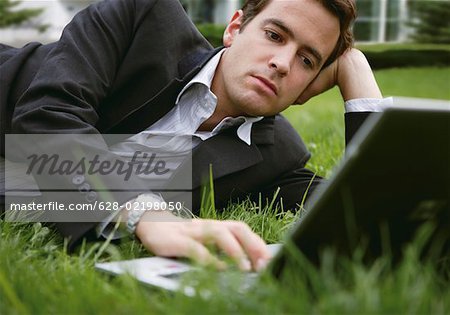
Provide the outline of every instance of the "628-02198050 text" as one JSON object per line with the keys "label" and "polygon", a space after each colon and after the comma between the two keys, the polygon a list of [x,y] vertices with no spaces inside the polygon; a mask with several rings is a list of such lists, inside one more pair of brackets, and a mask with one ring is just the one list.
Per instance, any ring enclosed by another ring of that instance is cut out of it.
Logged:
{"label": "628-02198050 text", "polygon": [[147,209],[157,211],[179,211],[183,208],[183,204],[179,202],[148,201],[144,202],[133,201],[127,202],[123,205],[119,204],[118,202],[96,201],[93,203],[72,203],[66,204],[64,203],[51,201],[42,203],[33,201],[28,203],[11,203],[9,206],[9,210],[16,211],[93,211],[97,210],[104,211],[115,211],[123,208],[127,210]]}

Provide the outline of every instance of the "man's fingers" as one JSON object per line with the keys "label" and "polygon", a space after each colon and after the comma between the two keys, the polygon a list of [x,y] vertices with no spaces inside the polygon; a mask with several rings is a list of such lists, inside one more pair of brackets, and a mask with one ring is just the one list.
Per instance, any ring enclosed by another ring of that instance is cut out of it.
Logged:
{"label": "man's fingers", "polygon": [[241,270],[246,271],[250,271],[252,267],[241,245],[229,229],[228,225],[224,222],[209,220],[198,220],[193,233],[195,239],[200,242],[205,244],[213,244],[216,246],[228,256],[232,258],[238,265]]}
{"label": "man's fingers", "polygon": [[237,221],[221,221],[196,219],[198,220],[179,222],[140,222],[137,228],[137,235],[146,247],[156,255],[167,256],[185,257],[190,258],[203,265],[211,264],[219,268],[226,268],[225,263],[221,261],[206,248],[205,244],[213,244],[234,260],[242,270],[260,269],[270,257],[270,253],[267,248],[265,242],[256,234],[245,223]]}
{"label": "man's fingers", "polygon": [[226,264],[215,256],[209,252],[209,250],[201,243],[193,239],[188,238],[183,245],[183,247],[180,251],[180,256],[186,257],[191,259],[201,265],[211,265],[219,269],[226,269]]}
{"label": "man's fingers", "polygon": [[201,220],[197,222],[201,225],[201,230],[197,232],[196,239],[203,243],[213,243],[221,250],[235,261],[241,270],[248,271],[257,267],[262,262],[257,262],[261,260],[263,261],[270,257],[265,242],[249,228],[247,224],[237,221],[223,221]]}
{"label": "man's fingers", "polygon": [[244,271],[250,271],[252,268],[251,262],[249,260],[241,245],[230,230],[226,228],[222,228],[220,232],[214,235],[216,242],[217,246],[236,262],[240,269]]}
{"label": "man's fingers", "polygon": [[209,251],[202,243],[202,242],[194,237],[192,230],[188,228],[192,223],[188,221],[180,222],[159,222],[150,221],[146,222],[140,222],[138,227],[137,234],[141,241],[150,251],[159,256],[170,257],[184,257],[189,258],[202,265],[213,265],[222,270],[227,265],[209,252]]}
{"label": "man's fingers", "polygon": [[241,245],[244,250],[251,261],[254,270],[258,270],[262,268],[267,262],[270,257],[270,253],[265,242],[256,234],[252,231],[248,225],[242,222],[236,221],[225,221],[228,225],[230,230],[236,239]]}

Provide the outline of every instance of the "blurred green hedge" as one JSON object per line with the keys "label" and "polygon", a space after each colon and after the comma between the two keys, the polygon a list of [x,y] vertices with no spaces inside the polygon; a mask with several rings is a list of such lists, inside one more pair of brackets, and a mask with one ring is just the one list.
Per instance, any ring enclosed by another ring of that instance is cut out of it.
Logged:
{"label": "blurred green hedge", "polygon": [[[357,48],[361,49],[368,59],[373,69],[378,69],[400,67],[414,67],[437,66],[450,66],[450,45],[426,45],[405,43],[407,44],[384,44],[362,45],[357,45]],[[200,31],[213,46],[217,47],[222,45],[222,38],[225,26],[212,24],[198,24],[197,26]]]}
{"label": "blurred green hedge", "polygon": [[365,54],[373,69],[379,69],[401,67],[423,67],[434,66],[439,67],[450,66],[450,45],[434,45],[412,44],[405,43],[407,44],[385,44],[363,45],[357,45],[357,47]]}
{"label": "blurred green hedge", "polygon": [[206,39],[210,42],[212,46],[217,47],[221,46],[222,44],[222,37],[225,29],[225,25],[207,24],[197,24],[196,26]]}

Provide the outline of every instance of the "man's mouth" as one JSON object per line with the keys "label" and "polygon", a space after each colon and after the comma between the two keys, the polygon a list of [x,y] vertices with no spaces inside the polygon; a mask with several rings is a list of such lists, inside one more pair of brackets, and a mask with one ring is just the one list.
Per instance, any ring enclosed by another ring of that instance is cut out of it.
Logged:
{"label": "man's mouth", "polygon": [[270,80],[263,77],[256,75],[251,76],[253,77],[260,82],[262,86],[269,90],[274,94],[277,95],[278,91],[277,86],[271,81]]}

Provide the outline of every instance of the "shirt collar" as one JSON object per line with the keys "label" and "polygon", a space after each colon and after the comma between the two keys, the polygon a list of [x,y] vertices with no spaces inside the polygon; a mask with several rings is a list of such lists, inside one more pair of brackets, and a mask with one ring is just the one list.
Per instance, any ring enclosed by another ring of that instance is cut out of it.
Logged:
{"label": "shirt collar", "polygon": [[251,143],[251,129],[253,124],[263,119],[262,115],[257,117],[237,116],[239,117],[227,117],[222,120],[212,131],[214,135],[218,133],[222,130],[229,128],[233,126],[239,125],[237,132],[238,137],[248,145],[252,144]]}
{"label": "shirt collar", "polygon": [[[251,143],[251,129],[253,124],[263,119],[263,116],[252,117],[242,116],[237,117],[226,117],[210,132],[196,132],[193,134],[204,140],[209,137],[205,134],[212,136],[220,132],[220,131],[236,125],[240,125],[237,129],[237,136],[249,146]],[[179,93],[176,100],[176,104],[179,104],[180,99],[187,90],[198,84],[207,88],[205,92],[210,94],[215,97],[211,90],[212,81],[213,79],[221,57],[226,48],[224,48],[209,60],[205,65],[183,89]]]}
{"label": "shirt collar", "polygon": [[179,93],[176,100],[176,104],[178,104],[180,99],[187,89],[189,89],[192,85],[196,84],[200,84],[206,86],[210,91],[211,87],[213,78],[221,57],[226,48],[224,48],[211,58],[205,65],[194,77]]}

